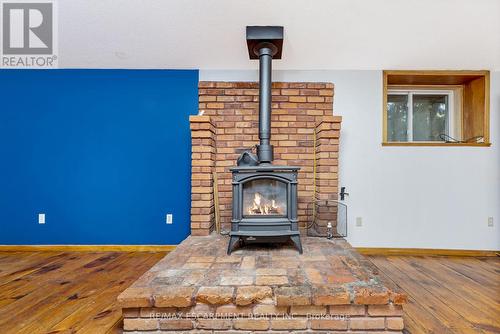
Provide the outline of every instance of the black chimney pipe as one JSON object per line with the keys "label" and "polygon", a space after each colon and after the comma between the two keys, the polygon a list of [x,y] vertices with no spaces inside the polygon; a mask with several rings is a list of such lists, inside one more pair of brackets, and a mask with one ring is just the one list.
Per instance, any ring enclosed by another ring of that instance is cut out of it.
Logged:
{"label": "black chimney pipe", "polygon": [[262,42],[263,45],[258,49],[259,59],[259,135],[260,143],[257,147],[257,154],[260,163],[271,163],[273,159],[273,147],[270,143],[271,133],[271,110],[272,96],[271,92],[272,84],[272,62],[273,50]]}
{"label": "black chimney pipe", "polygon": [[269,26],[253,26],[247,28],[247,42],[251,59],[259,58],[259,135],[260,143],[257,147],[257,156],[260,164],[271,164],[273,157],[273,147],[270,143],[271,135],[271,114],[272,96],[271,92],[272,84],[272,63],[273,57],[280,59],[281,55],[283,38],[283,27]]}

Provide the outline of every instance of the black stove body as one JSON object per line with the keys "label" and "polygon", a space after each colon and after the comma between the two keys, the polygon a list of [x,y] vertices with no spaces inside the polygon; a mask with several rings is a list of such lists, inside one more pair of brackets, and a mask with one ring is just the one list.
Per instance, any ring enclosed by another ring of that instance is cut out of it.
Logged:
{"label": "black stove body", "polygon": [[273,155],[273,147],[270,143],[271,135],[271,65],[273,57],[277,60],[281,58],[283,38],[283,27],[269,26],[253,26],[247,28],[247,41],[250,59],[259,59],[259,136],[260,142],[257,146],[257,156],[246,151],[238,161],[239,166],[231,168],[233,196],[232,201],[232,220],[228,250],[229,255],[237,243],[254,242],[280,242],[291,240],[302,254],[302,250],[297,215],[297,175],[300,168],[293,166],[284,166],[272,165]]}
{"label": "black stove body", "polygon": [[232,250],[237,242],[282,242],[291,239],[301,254],[302,250],[297,215],[297,173],[300,168],[292,166],[259,165],[253,166],[236,167],[229,169],[233,172],[232,185],[233,190],[232,207],[232,220],[228,253]]}

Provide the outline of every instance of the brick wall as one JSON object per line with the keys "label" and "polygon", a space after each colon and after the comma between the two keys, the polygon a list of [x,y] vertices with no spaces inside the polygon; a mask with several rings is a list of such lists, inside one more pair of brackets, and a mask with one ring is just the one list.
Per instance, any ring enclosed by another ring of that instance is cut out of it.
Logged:
{"label": "brick wall", "polygon": [[192,155],[191,192],[191,233],[194,235],[205,235],[213,229],[215,209],[213,182],[213,176],[215,164],[215,155],[216,151],[215,142],[215,129],[209,116],[198,116],[190,118],[190,123],[192,142]]}
{"label": "brick wall", "polygon": [[271,304],[263,304],[239,306],[235,305],[222,305],[198,304],[195,306],[182,308],[168,307],[157,308],[153,307],[133,308],[123,309],[124,325],[124,332],[148,333],[153,330],[157,333],[172,333],[171,331],[183,331],[187,333],[200,333],[200,331],[216,331],[220,333],[237,334],[247,334],[251,331],[256,331],[274,333],[278,331],[289,333],[320,332],[324,333],[330,331],[350,333],[390,333],[394,334],[401,333],[404,327],[402,305],[364,305],[298,306],[278,306]]}
{"label": "brick wall", "polygon": [[[217,185],[220,217],[222,228],[229,229],[231,217],[231,174],[227,167],[236,166],[236,161],[241,152],[251,148],[258,143],[258,82],[199,82],[199,109],[203,116],[191,116],[191,123],[193,147],[192,166],[192,235],[207,235],[213,229],[215,216],[213,179],[216,172],[218,181]],[[313,199],[337,199],[337,184],[338,148],[341,117],[333,117],[333,83],[289,83],[275,82],[272,87],[272,135],[271,140],[274,147],[274,164],[293,165],[300,166],[298,192],[298,213],[300,225],[303,229],[312,215],[308,210]],[[315,157],[317,166],[315,179],[313,169]]]}

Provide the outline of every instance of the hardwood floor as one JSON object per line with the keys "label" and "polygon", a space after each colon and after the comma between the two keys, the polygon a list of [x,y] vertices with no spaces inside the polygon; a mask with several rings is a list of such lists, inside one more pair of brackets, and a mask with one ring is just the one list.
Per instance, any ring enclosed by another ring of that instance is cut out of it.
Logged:
{"label": "hardwood floor", "polygon": [[426,333],[500,333],[500,258],[496,257],[482,258],[464,257],[367,256],[378,267],[383,274],[391,279],[409,294],[409,302],[405,307],[405,316],[406,332],[414,334]]}
{"label": "hardwood floor", "polygon": [[89,333],[93,334],[118,332],[121,325],[121,312],[114,301],[120,292],[126,288],[163,257],[166,253],[102,252],[0,252],[0,334],[17,333],[33,334],[38,333]]}
{"label": "hardwood floor", "polygon": [[[164,253],[88,252],[0,252],[0,334],[21,333],[31,334],[44,333],[119,333],[121,324],[121,314],[114,301],[117,295],[166,254]],[[411,256],[368,256],[381,272],[407,291],[411,300],[405,307],[406,332],[414,334],[426,333],[500,333],[500,258],[415,257]]]}

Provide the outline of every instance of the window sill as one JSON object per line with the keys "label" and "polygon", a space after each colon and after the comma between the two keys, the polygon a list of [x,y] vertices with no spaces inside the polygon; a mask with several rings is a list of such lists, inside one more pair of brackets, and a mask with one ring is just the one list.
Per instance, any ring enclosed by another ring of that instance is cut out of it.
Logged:
{"label": "window sill", "polygon": [[447,146],[445,147],[453,146],[467,146],[486,147],[490,147],[492,143],[454,143],[434,142],[382,142],[382,146]]}

